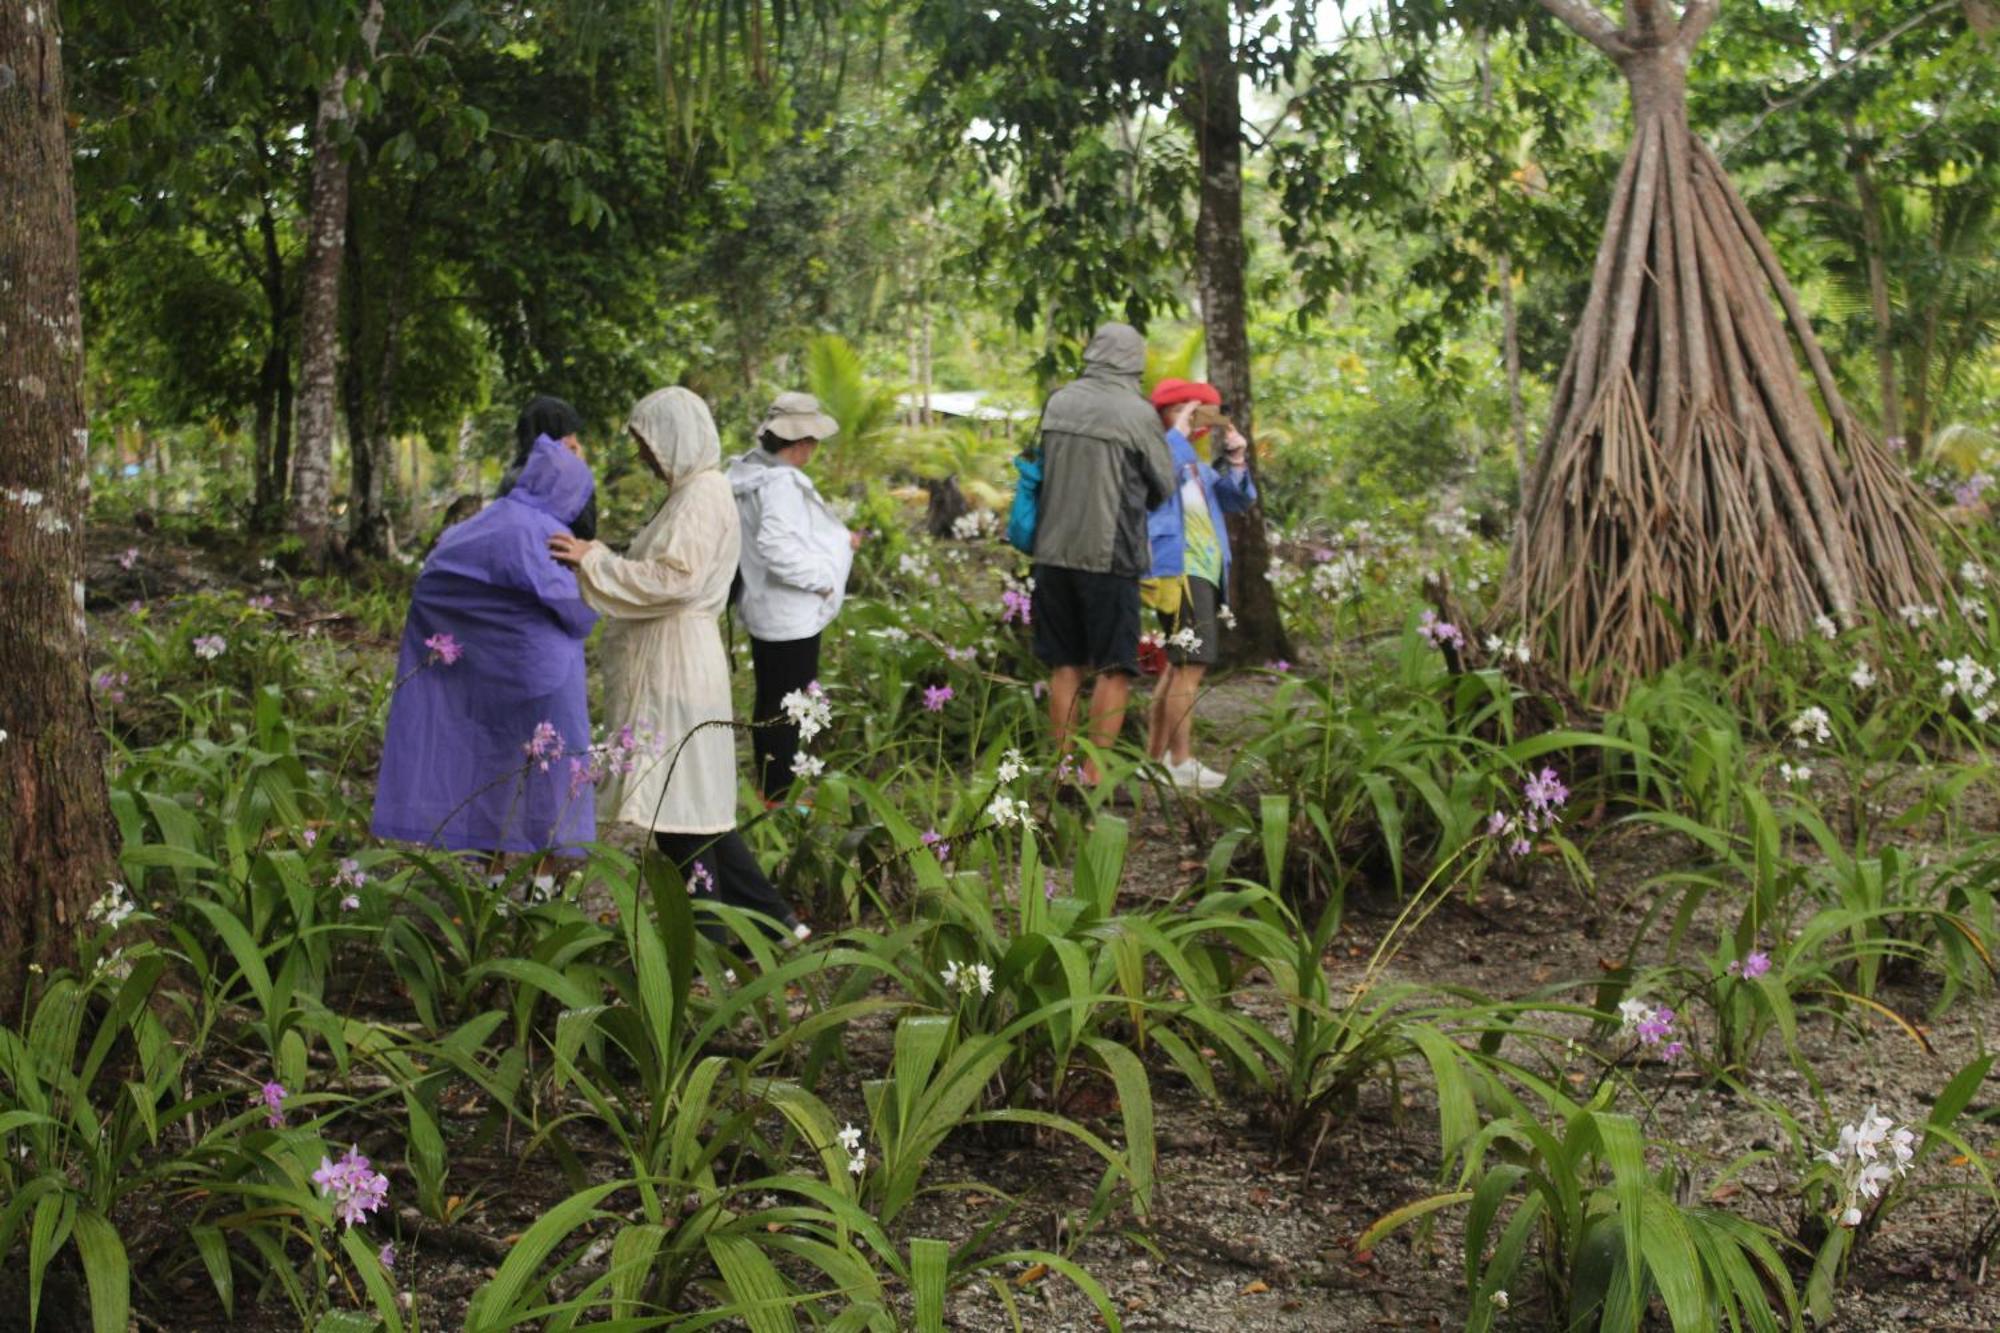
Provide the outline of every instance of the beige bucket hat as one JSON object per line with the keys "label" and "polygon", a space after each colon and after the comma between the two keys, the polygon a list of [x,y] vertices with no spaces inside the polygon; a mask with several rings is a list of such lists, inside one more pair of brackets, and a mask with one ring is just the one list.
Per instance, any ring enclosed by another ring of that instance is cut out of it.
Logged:
{"label": "beige bucket hat", "polygon": [[815,395],[802,392],[786,392],[778,395],[765,415],[757,430],[760,437],[767,432],[786,441],[796,441],[808,438],[824,441],[838,433],[838,422],[824,411]]}

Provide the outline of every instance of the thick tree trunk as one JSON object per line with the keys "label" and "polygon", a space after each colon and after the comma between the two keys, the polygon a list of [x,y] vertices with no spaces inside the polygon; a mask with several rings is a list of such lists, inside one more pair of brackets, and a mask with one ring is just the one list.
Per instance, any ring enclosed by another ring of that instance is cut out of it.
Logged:
{"label": "thick tree trunk", "polygon": [[0,601],[8,624],[0,639],[0,852],[0,1024],[14,1024],[21,1015],[32,966],[50,968],[71,963],[84,912],[116,872],[114,834],[104,779],[104,751],[86,686],[82,531],[88,484],[77,236],[56,6],[32,0],[0,0],[0,423]]}
{"label": "thick tree trunk", "polygon": [[[307,221],[308,241],[301,300],[300,338],[301,350],[298,435],[293,461],[292,528],[301,538],[311,563],[324,563],[332,537],[331,482],[340,342],[340,304],[350,171],[343,140],[347,119],[346,86],[354,71],[343,65],[335,69],[321,90],[313,134],[313,162]],[[372,0],[362,22],[363,43],[372,59],[383,18],[382,0]]]}
{"label": "thick tree trunk", "polygon": [[[1585,0],[1540,1],[1617,61],[1630,83],[1635,138],[1614,192],[1588,299],[1553,399],[1551,421],[1519,524],[1498,617],[1525,622],[1560,674],[1615,702],[1633,681],[1679,660],[1689,640],[1727,642],[1754,659],[1768,634],[1803,638],[1823,616],[1849,623],[1858,609],[1939,601],[1944,578],[1912,485],[1848,411],[1823,352],[1771,248],[1711,151],[1688,132],[1685,109],[1686,72],[1693,46],[1716,13],[1716,0],[1690,0],[1677,23],[1666,0],[1628,0],[1622,30]],[[1802,354],[1819,397],[1816,404],[1799,369]]]}
{"label": "thick tree trunk", "polygon": [[300,326],[301,354],[297,440],[292,465],[292,528],[303,540],[308,559],[316,565],[325,563],[331,534],[331,485],[340,330],[340,298],[350,169],[338,133],[346,117],[345,88],[350,72],[343,67],[330,76],[321,94],[313,137],[313,162],[307,221],[308,243],[304,269]]}
{"label": "thick tree trunk", "polygon": [[[1196,80],[1184,93],[1181,110],[1192,128],[1199,152],[1199,206],[1195,236],[1195,278],[1202,311],[1209,379],[1221,394],[1239,428],[1254,444],[1250,355],[1247,334],[1246,256],[1242,219],[1242,139],[1239,82],[1227,10],[1203,6],[1193,39],[1199,43]],[[1226,661],[1259,663],[1292,655],[1268,573],[1270,556],[1261,504],[1227,519],[1232,553],[1232,588],[1226,591],[1238,624],[1223,635],[1222,648]],[[1255,470],[1254,446],[1249,466]]]}

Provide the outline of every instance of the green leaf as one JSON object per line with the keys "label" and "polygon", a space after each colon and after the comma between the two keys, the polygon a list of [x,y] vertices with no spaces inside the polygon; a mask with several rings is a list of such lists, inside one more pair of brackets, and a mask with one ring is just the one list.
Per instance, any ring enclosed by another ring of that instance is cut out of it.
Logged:
{"label": "green leaf", "polygon": [[1125,1138],[1125,1160],[1133,1191],[1134,1207],[1142,1220],[1150,1215],[1154,1182],[1155,1144],[1153,1109],[1149,1079],[1143,1064],[1131,1050],[1108,1038],[1092,1037],[1085,1043],[1099,1058],[1111,1074],[1118,1093]]}
{"label": "green leaf", "polygon": [[1666,1305],[1676,1333],[1707,1333],[1715,1327],[1712,1309],[1705,1298],[1701,1259],[1678,1207],[1656,1190],[1644,1195],[1641,1238],[1648,1271]]}
{"label": "green leaf", "polygon": [[613,1243],[610,1260],[612,1304],[611,1315],[613,1319],[636,1318],[641,1314],[640,1300],[653,1275],[654,1261],[669,1233],[666,1228],[651,1223],[621,1227]]}
{"label": "green leaf", "polygon": [[93,1333],[126,1333],[130,1315],[130,1272],[125,1249],[116,1230],[109,1221],[93,1210],[80,1208],[74,1218],[74,1236],[81,1256],[90,1297]]}
{"label": "green leaf", "polygon": [[233,1270],[226,1242],[220,1231],[212,1225],[203,1224],[190,1227],[190,1236],[209,1275],[226,1315],[234,1317],[234,1291]]}
{"label": "green leaf", "polygon": [[946,1242],[930,1238],[916,1238],[911,1241],[911,1287],[914,1304],[914,1320],[917,1333],[944,1333],[944,1307],[947,1288],[950,1248]]}
{"label": "green leaf", "polygon": [[1469,1202],[1475,1198],[1475,1191],[1461,1190],[1426,1197],[1402,1206],[1382,1216],[1368,1226],[1357,1239],[1354,1246],[1357,1252],[1371,1249],[1385,1237],[1411,1221],[1442,1209]]}
{"label": "green leaf", "polygon": [[1259,818],[1262,849],[1266,873],[1266,885],[1275,892],[1282,889],[1290,822],[1290,797],[1280,794],[1266,794],[1259,797]]}
{"label": "green leaf", "polygon": [[547,1211],[517,1240],[493,1278],[476,1291],[467,1312],[467,1326],[488,1333],[514,1328],[525,1317],[519,1303],[525,1290],[557,1247],[566,1237],[598,1215],[597,1204],[617,1190],[631,1187],[635,1181],[619,1180],[592,1187],[567,1198]]}
{"label": "green leaf", "polygon": [[768,1258],[746,1237],[723,1233],[712,1233],[706,1237],[707,1247],[739,1313],[752,1333],[796,1333],[797,1323],[791,1308],[796,1301],[789,1294],[783,1280]]}
{"label": "green leaf", "polygon": [[340,1242],[349,1262],[362,1279],[381,1322],[390,1333],[402,1333],[403,1328],[396,1293],[379,1259],[379,1249],[350,1227],[341,1229]]}
{"label": "green leaf", "polygon": [[1129,841],[1129,823],[1120,816],[1100,815],[1089,836],[1075,874],[1074,890],[1078,898],[1094,907],[1100,916],[1110,917],[1115,910],[1117,892],[1122,877]]}

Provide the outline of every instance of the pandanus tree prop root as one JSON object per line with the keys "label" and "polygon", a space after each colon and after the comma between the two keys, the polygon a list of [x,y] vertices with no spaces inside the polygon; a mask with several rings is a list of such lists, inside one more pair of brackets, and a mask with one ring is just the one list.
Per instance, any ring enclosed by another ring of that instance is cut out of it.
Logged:
{"label": "pandanus tree prop root", "polygon": [[1631,681],[1678,661],[1690,640],[1729,643],[1754,657],[1767,631],[1789,639],[1811,633],[1821,615],[1848,624],[1859,610],[1936,600],[1945,579],[1927,529],[1927,507],[1903,471],[1853,417],[1777,258],[1715,156],[1687,128],[1685,90],[1688,59],[1718,0],[1691,0],[1676,21],[1669,0],[1628,0],[1622,28],[1584,0],[1541,0],[1548,9],[1617,61],[1631,85],[1635,138],[1616,185],[1584,312],[1555,392],[1551,421],[1528,488],[1496,616],[1529,632],[1557,674],[1586,681],[1596,703],[1617,702]]}

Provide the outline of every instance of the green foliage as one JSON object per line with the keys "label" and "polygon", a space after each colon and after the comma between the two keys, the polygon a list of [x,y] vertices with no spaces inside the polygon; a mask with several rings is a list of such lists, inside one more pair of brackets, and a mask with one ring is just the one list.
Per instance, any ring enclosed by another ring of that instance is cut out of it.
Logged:
{"label": "green foliage", "polygon": [[872,382],[865,375],[859,355],[850,343],[837,335],[827,334],[813,339],[808,348],[807,385],[841,428],[822,456],[828,458],[827,472],[854,483],[878,474],[882,443],[895,424],[898,391],[893,386]]}
{"label": "green foliage", "polygon": [[1637,1330],[1651,1302],[1660,1301],[1675,1329],[1753,1328],[1801,1330],[1800,1306],[1782,1250],[1783,1236],[1721,1209],[1680,1203],[1678,1172],[1671,1163],[1653,1172],[1638,1122],[1599,1103],[1578,1107],[1551,1093],[1552,1130],[1523,1108],[1489,1123],[1463,1144],[1459,1189],[1408,1205],[1379,1219],[1358,1242],[1365,1249],[1385,1234],[1442,1208],[1467,1206],[1465,1278],[1470,1295],[1467,1329],[1490,1329],[1510,1286],[1515,1286],[1533,1237],[1542,1240],[1539,1263],[1565,1329]]}

